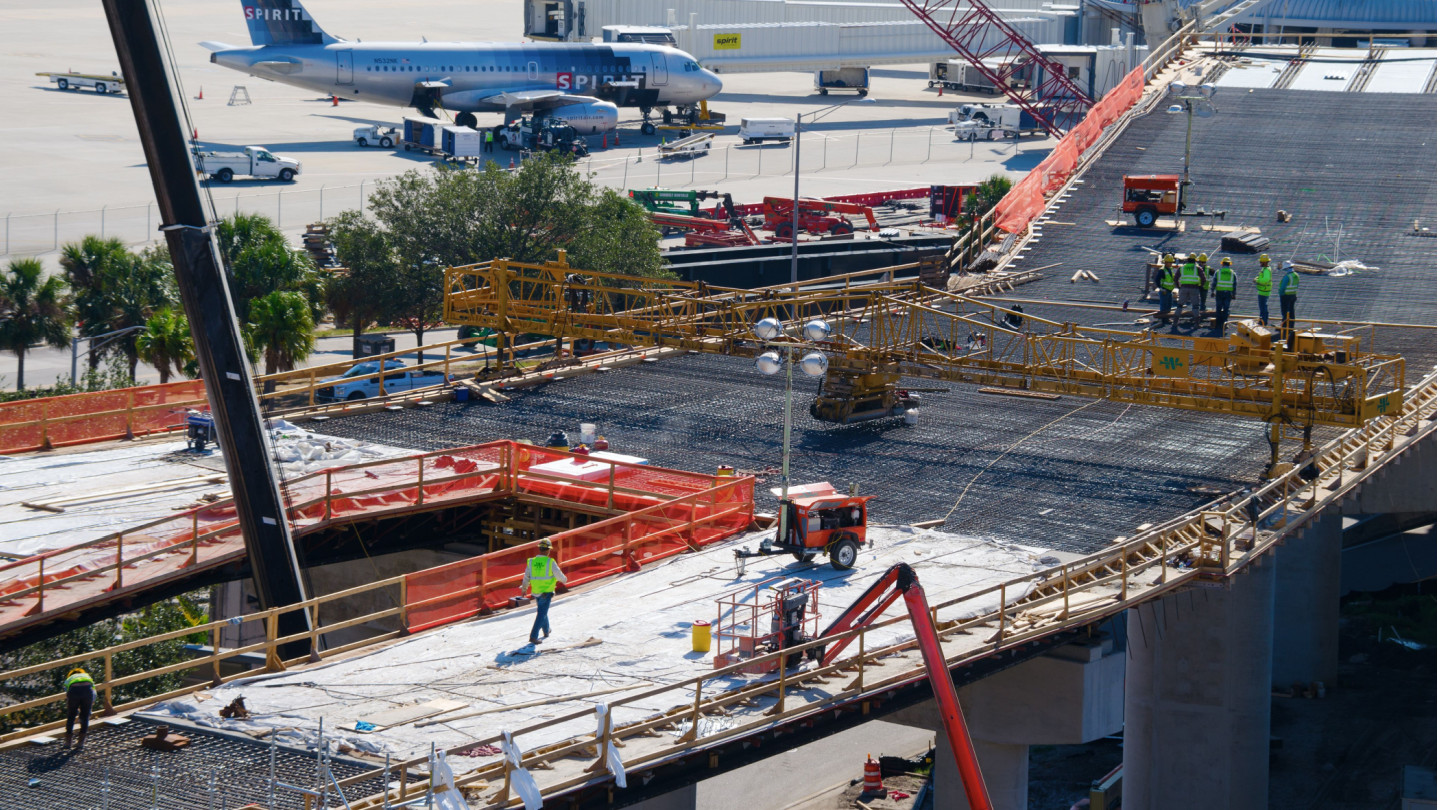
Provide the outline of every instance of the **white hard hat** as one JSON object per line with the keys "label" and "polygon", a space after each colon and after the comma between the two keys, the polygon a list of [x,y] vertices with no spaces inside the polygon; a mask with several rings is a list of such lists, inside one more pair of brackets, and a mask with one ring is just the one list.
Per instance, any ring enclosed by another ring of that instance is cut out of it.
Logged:
{"label": "white hard hat", "polygon": [[1292,269],[1294,266],[1293,261],[1287,260],[1282,263],[1282,269]]}

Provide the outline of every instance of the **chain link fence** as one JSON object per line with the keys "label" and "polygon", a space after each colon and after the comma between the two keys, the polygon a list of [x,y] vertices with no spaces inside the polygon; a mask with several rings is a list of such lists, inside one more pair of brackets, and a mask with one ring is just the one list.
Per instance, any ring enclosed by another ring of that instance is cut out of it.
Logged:
{"label": "chain link fence", "polygon": [[[836,135],[824,130],[802,132],[799,171],[804,176],[845,173],[860,168],[919,167],[933,162],[958,163],[999,163],[1033,151],[1038,160],[1054,143],[1048,139],[957,142],[944,126],[844,131]],[[791,176],[795,169],[795,146],[789,143],[770,142],[751,145],[736,143],[714,146],[694,156],[659,157],[657,149],[614,147],[578,160],[579,170],[592,175],[597,184],[619,190],[655,186],[673,188],[715,186],[718,182]],[[97,209],[7,213],[0,218],[0,257],[45,255],[91,234],[117,238],[135,247],[159,240],[160,215],[156,202],[143,205],[105,206]],[[297,230],[346,210],[365,207],[379,180],[364,180],[357,184],[323,185],[317,188],[274,187],[246,188],[242,185],[211,184],[202,188],[222,217],[243,211],[267,216],[283,230]],[[507,169],[523,160],[519,154],[500,151],[486,156]],[[896,178],[896,187],[916,184],[919,180]],[[954,182],[942,177],[933,182]]]}

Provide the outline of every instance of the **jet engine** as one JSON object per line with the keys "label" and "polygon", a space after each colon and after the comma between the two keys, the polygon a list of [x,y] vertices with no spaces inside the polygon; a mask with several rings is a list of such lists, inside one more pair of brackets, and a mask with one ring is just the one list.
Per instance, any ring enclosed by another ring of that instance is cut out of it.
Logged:
{"label": "jet engine", "polygon": [[618,109],[615,104],[603,101],[572,104],[549,109],[543,112],[543,117],[562,119],[576,130],[578,135],[590,135],[607,133],[615,130],[618,120]]}

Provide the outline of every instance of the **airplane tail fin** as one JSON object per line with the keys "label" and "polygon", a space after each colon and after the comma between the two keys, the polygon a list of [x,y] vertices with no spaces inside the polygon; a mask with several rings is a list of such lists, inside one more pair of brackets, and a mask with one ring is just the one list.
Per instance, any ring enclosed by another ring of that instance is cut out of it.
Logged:
{"label": "airplane tail fin", "polygon": [[299,0],[240,0],[253,44],[258,46],[277,45],[327,44],[338,40],[323,31],[313,20]]}

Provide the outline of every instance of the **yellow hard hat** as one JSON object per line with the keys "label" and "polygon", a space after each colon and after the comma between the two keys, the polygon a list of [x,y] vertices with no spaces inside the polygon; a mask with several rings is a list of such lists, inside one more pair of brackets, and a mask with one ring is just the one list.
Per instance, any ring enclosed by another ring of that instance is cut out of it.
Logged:
{"label": "yellow hard hat", "polygon": [[1173,254],[1167,253],[1162,256],[1162,262],[1166,264],[1170,264],[1174,262],[1175,258]]}
{"label": "yellow hard hat", "polygon": [[1232,263],[1230,257],[1225,257],[1222,261],[1222,266],[1231,266]]}
{"label": "yellow hard hat", "polygon": [[1197,257],[1198,261],[1203,263],[1208,261],[1208,255],[1204,253],[1200,253]]}
{"label": "yellow hard hat", "polygon": [[67,677],[72,676],[76,674],[87,674],[83,668],[79,667],[75,667],[67,673]]}
{"label": "yellow hard hat", "polygon": [[1262,264],[1269,264],[1271,260],[1268,254],[1261,254],[1258,261]]}

